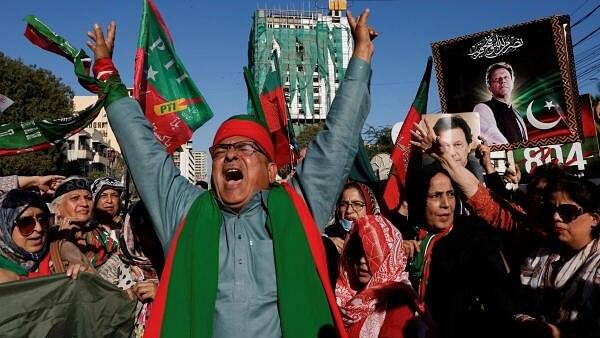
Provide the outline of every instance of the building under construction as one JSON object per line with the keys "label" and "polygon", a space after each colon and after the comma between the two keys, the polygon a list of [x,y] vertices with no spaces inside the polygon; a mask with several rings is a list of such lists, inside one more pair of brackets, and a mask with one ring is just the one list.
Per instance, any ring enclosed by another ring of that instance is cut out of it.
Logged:
{"label": "building under construction", "polygon": [[349,24],[344,14],[346,7],[346,0],[329,0],[328,14],[324,14],[325,9],[312,11],[272,9],[260,9],[255,12],[249,43],[249,67],[254,75],[257,88],[262,88],[267,74],[271,68],[272,51],[277,51],[281,76],[289,112],[293,124],[298,127],[306,123],[316,123],[325,119],[338,87],[344,76],[353,48],[353,43]]}

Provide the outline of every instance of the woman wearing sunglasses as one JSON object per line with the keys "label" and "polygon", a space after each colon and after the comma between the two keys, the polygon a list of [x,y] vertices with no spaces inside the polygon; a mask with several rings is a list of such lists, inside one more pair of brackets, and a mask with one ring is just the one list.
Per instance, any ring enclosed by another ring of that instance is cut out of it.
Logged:
{"label": "woman wearing sunglasses", "polygon": [[[8,282],[30,277],[46,275],[52,273],[51,264],[48,255],[48,245],[47,236],[48,230],[52,225],[55,216],[50,213],[48,207],[38,195],[29,191],[14,189],[0,196],[0,282]],[[76,278],[79,272],[87,270],[85,266],[75,263],[70,265],[66,275]]]}
{"label": "woman wearing sunglasses", "polygon": [[[544,209],[546,218],[552,226],[556,243],[538,250],[522,264],[520,279],[524,291],[521,297],[524,313],[516,317],[527,327],[539,327],[540,322],[546,324],[541,331],[545,333],[551,333],[551,337],[600,337],[600,228],[598,224],[600,220],[600,198],[597,187],[593,183],[579,178],[566,177],[550,184],[548,191],[549,195]],[[525,336],[535,336],[527,332]]]}
{"label": "woman wearing sunglasses", "polygon": [[[553,237],[541,248],[536,248],[521,266],[520,273],[521,292],[517,298],[519,305],[519,314],[515,315],[516,322],[515,337],[600,337],[600,226],[600,198],[597,187],[592,183],[583,179],[565,176],[557,178],[545,188],[545,202],[526,206],[528,210],[541,209],[545,217],[539,217],[538,222],[549,224]],[[515,206],[499,200],[480,184],[472,174],[455,165],[443,154],[437,157],[467,198],[472,211],[496,228],[505,231],[516,231],[528,226],[525,221],[531,221],[522,210],[516,212]]]}

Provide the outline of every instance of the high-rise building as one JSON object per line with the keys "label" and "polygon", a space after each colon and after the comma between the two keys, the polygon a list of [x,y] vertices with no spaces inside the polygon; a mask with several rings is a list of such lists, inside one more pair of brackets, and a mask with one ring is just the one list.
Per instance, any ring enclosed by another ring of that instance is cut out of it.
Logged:
{"label": "high-rise building", "polygon": [[[100,171],[110,174],[110,169],[121,155],[119,146],[107,120],[105,109],[102,109],[96,119],[85,128],[67,139],[64,143],[62,150],[66,155],[68,161],[77,161],[85,174],[93,171]],[[75,96],[73,99],[74,111],[82,110],[89,106],[97,102],[97,96]]]}
{"label": "high-rise building", "polygon": [[176,151],[172,154],[172,158],[175,164],[179,169],[182,175],[189,181],[194,184],[196,183],[196,178],[194,164],[194,158],[192,152],[192,141],[190,141],[180,146],[181,151]]}
{"label": "high-rise building", "polygon": [[209,182],[208,173],[208,153],[205,151],[191,151],[194,159],[194,169],[196,180],[201,181]]}
{"label": "high-rise building", "polygon": [[[120,154],[121,153],[119,145],[113,132],[108,121],[106,112],[103,107],[99,114],[86,129],[93,129],[97,130],[102,134],[104,141],[107,145],[109,147],[115,150]],[[74,108],[76,111],[85,109],[87,107],[96,103],[98,96],[76,96],[73,98]]]}
{"label": "high-rise building", "polygon": [[270,9],[260,9],[255,12],[249,42],[249,67],[254,75],[255,84],[259,90],[263,87],[267,73],[271,70],[272,53],[275,49],[278,55],[280,72],[292,123],[299,125],[321,121],[325,119],[338,87],[344,76],[353,48],[350,27],[343,13],[346,8],[346,0],[330,0],[328,14],[318,11]]}

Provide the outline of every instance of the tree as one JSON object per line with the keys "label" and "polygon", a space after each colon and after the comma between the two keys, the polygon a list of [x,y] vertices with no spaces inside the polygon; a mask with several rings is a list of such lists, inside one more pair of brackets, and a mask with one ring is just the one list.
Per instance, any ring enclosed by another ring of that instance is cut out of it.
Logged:
{"label": "tree", "polygon": [[[390,154],[393,147],[391,136],[391,128],[387,126],[383,126],[377,127],[369,126],[362,133],[363,138],[369,159],[380,153],[386,153]],[[318,132],[323,129],[325,123],[316,123],[314,124],[306,124],[303,130],[298,134],[297,139],[298,145],[302,148],[312,141]]]}
{"label": "tree", "polygon": [[[26,65],[19,60],[13,60],[0,53],[0,93],[12,99],[15,103],[0,115],[0,123],[5,123],[54,118],[71,115],[73,111],[72,106],[73,92],[68,86],[64,84],[48,70]],[[63,172],[66,165],[66,159],[57,146],[47,150],[13,156],[0,157],[0,175],[18,174],[23,175],[38,175]]]}
{"label": "tree", "polygon": [[297,136],[297,141],[300,148],[306,147],[315,137],[317,133],[323,129],[325,124],[323,123],[316,123],[312,124],[305,124],[301,132]]}
{"label": "tree", "polygon": [[365,140],[367,152],[370,159],[371,158],[380,153],[385,153],[390,154],[393,148],[393,144],[391,136],[391,128],[387,126],[379,127],[368,126],[366,130],[363,133],[363,139]]}
{"label": "tree", "polygon": [[75,160],[76,161],[69,161],[65,163],[60,173],[66,176],[71,176],[75,175],[79,176],[83,176],[85,175],[81,163]]}

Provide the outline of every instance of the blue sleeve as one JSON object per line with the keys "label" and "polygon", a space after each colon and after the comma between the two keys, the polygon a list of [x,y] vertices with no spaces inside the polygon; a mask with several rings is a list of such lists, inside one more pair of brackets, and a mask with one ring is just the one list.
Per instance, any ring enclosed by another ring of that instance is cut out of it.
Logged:
{"label": "blue sleeve", "polygon": [[186,215],[192,203],[203,191],[189,182],[186,178],[182,176],[163,146],[156,140],[151,126],[145,117],[138,103],[130,97],[124,97],[114,102],[107,107],[107,114],[111,128],[114,132],[121,149],[137,190],[147,209],[154,224],[155,229],[164,249],[166,254],[173,236],[178,226]]}
{"label": "blue sleeve", "polygon": [[339,89],[328,113],[324,128],[308,146],[306,157],[297,167],[296,174],[291,181],[292,186],[301,194],[308,205],[317,224],[322,232],[325,227],[338,197],[349,174],[357,152],[361,131],[370,108],[370,98],[369,85],[371,74],[370,64],[358,58],[352,58],[349,63],[344,80]]}

